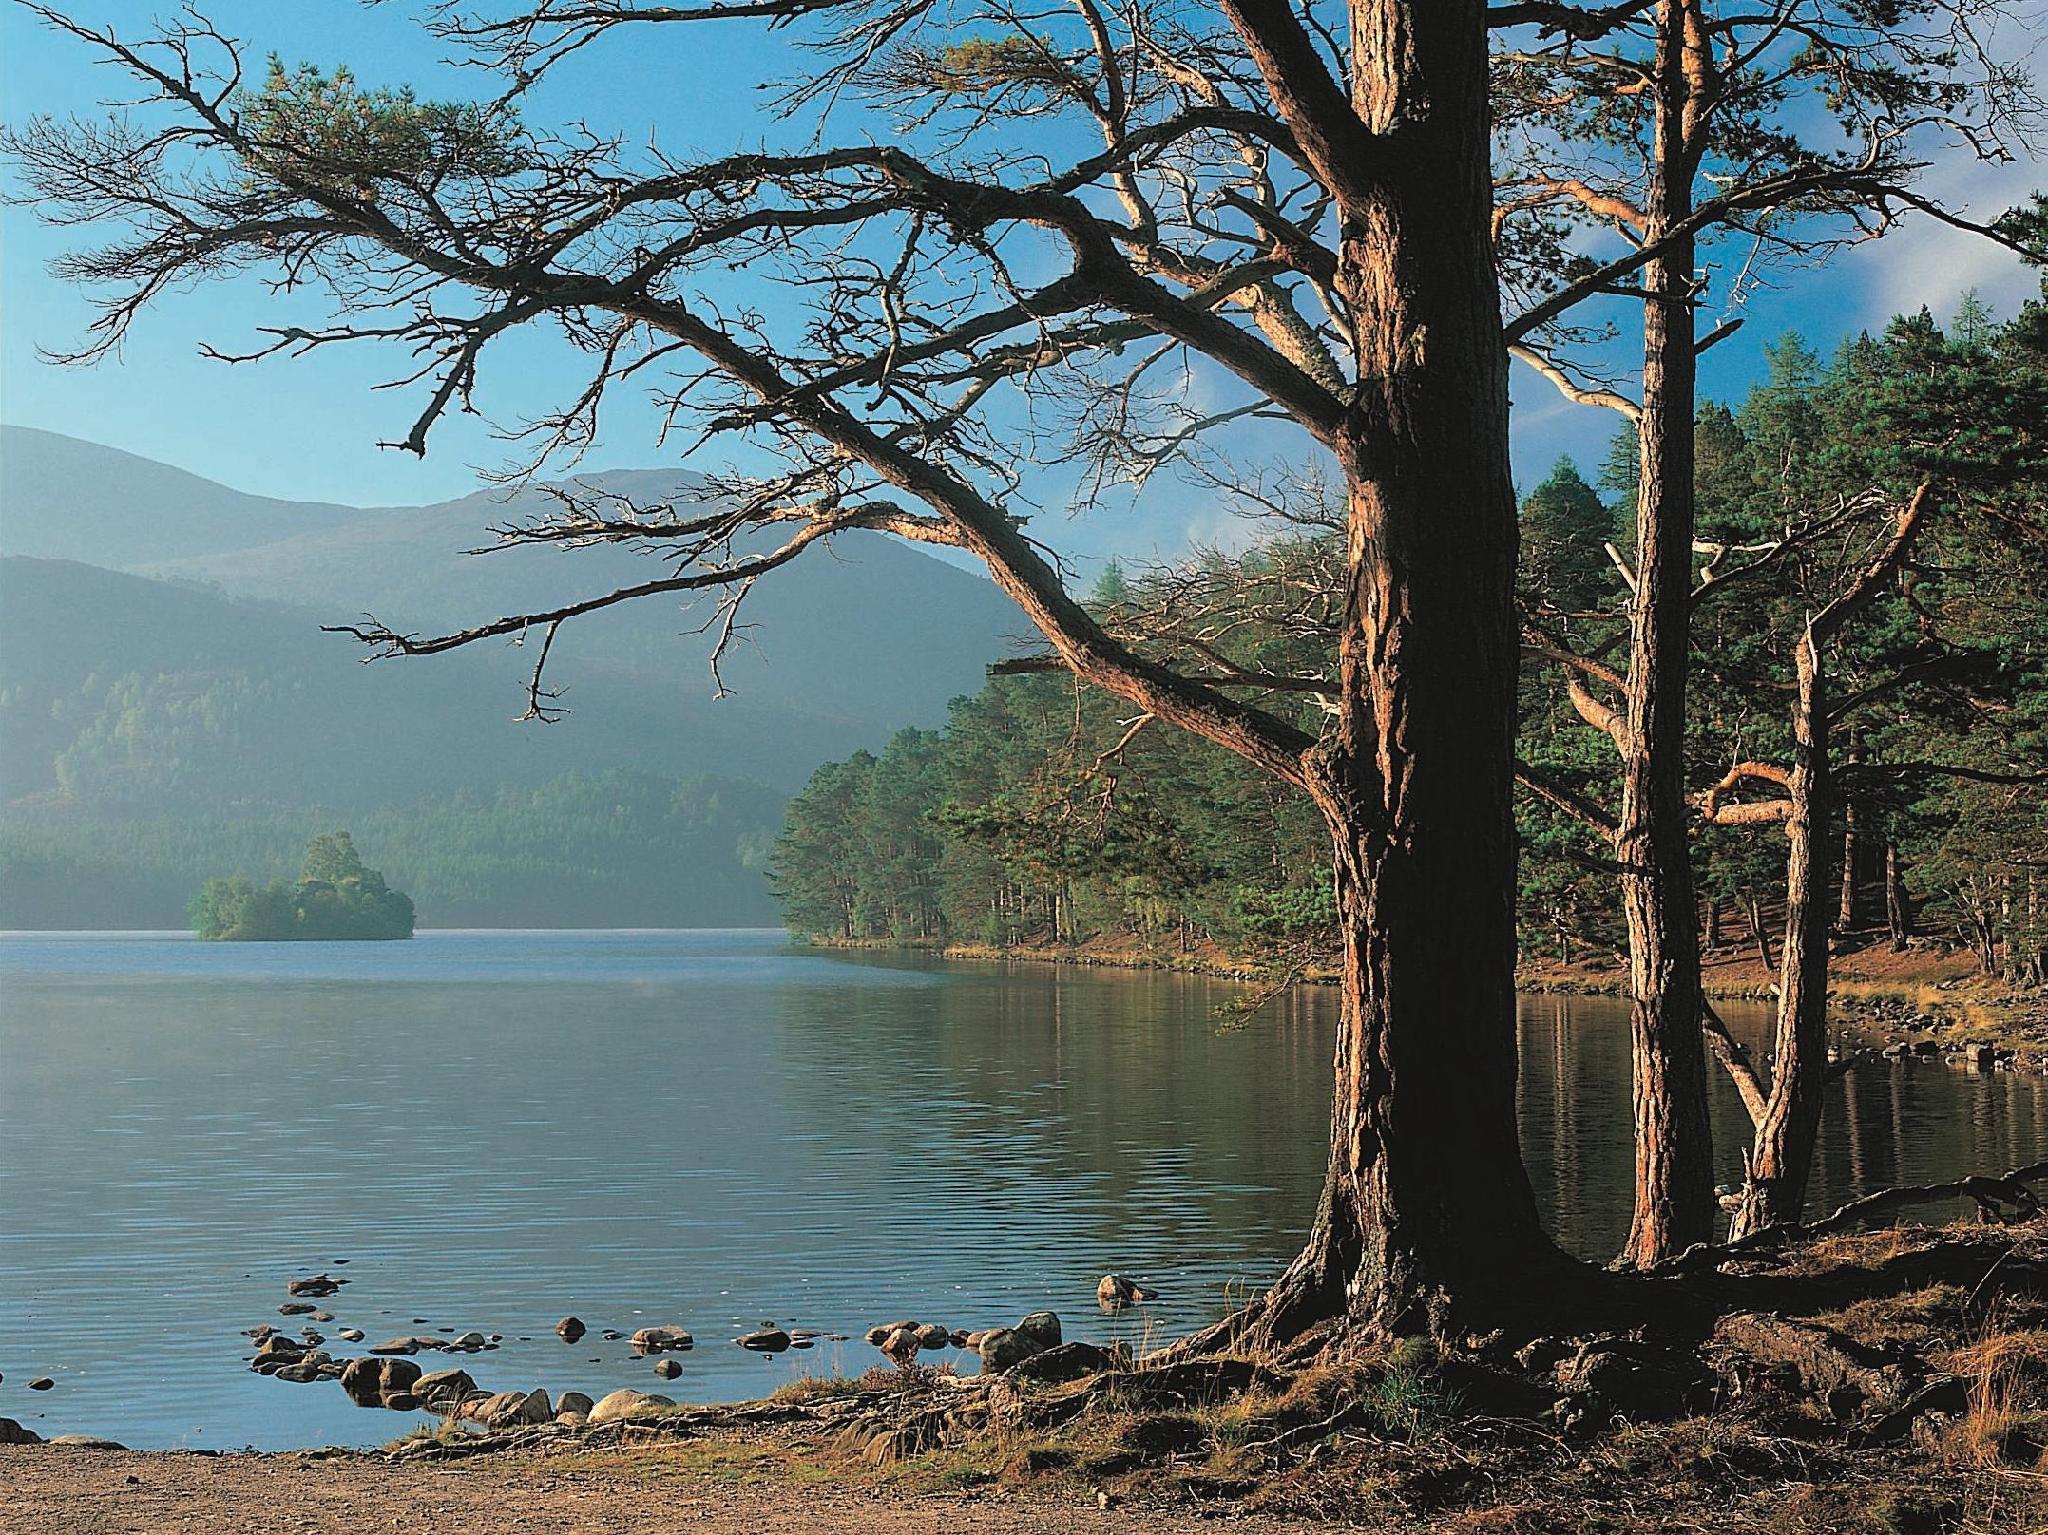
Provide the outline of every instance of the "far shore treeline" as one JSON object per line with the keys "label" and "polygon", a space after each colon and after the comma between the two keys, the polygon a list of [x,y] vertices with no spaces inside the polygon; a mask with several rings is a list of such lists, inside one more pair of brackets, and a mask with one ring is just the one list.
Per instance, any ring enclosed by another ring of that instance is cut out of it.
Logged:
{"label": "far shore treeline", "polygon": [[[2002,486],[2027,470],[2048,397],[2048,310],[2033,304],[2007,325],[1969,301],[1944,331],[1925,312],[1853,341],[1825,363],[1792,336],[1772,348],[1770,372],[1736,409],[1708,402],[1696,420],[1703,591],[1781,534],[1797,505],[1822,505],[1872,473],[1871,455],[1907,451],[1941,460],[1964,488],[1958,507],[1930,521],[1913,560],[1873,598],[1831,655],[1838,810],[1821,836],[1833,859],[1827,922],[1838,933],[1929,939],[1975,951],[1983,969],[2017,981],[2043,981],[2048,924],[2048,796],[2015,771],[2048,741],[2048,596],[2016,520],[2000,518]],[[1096,941],[1170,954],[1210,945],[1237,959],[1311,962],[1336,948],[1326,835],[1312,807],[1236,757],[1189,735],[1135,720],[1129,704],[1028,666],[957,702],[943,731],[904,730],[887,747],[823,765],[791,804],[773,867],[790,928],[815,938],[1044,946]],[[1528,625],[1520,695],[1518,924],[1524,960],[1624,957],[1628,942],[1606,839],[1589,824],[1620,803],[1619,767],[1595,693],[1626,605],[1621,567],[1633,560],[1634,436],[1626,433],[1592,484],[1567,459],[1523,499],[1520,586]],[[1706,943],[1776,962],[1782,942],[1787,840],[1740,778],[1793,758],[1787,704],[1802,625],[1890,532],[1879,518],[1838,548],[1775,561],[1699,604],[1687,725],[1692,847]],[[1090,603],[1111,630],[1177,627],[1181,649],[1248,676],[1328,676],[1337,621],[1338,533],[1313,530],[1247,552],[1140,577],[1112,567]],[[1596,657],[1572,676],[1560,656]]]}
{"label": "far shore treeline", "polygon": [[423,923],[437,927],[768,926],[778,915],[763,872],[785,799],[771,787],[725,779],[617,769],[566,774],[536,786],[481,787],[422,799],[409,806],[335,811],[274,804],[187,809],[147,819],[82,805],[67,814],[0,818],[0,928],[167,928],[184,924],[190,893],[210,876],[238,870],[263,878],[293,870],[309,836],[346,823],[394,884],[416,899]]}
{"label": "far shore treeline", "polygon": [[187,911],[194,931],[200,938],[218,941],[309,941],[410,939],[414,934],[415,912],[411,897],[390,888],[381,871],[366,866],[348,831],[319,834],[308,844],[298,879],[291,885],[279,878],[259,887],[245,876],[211,878],[191,899]]}

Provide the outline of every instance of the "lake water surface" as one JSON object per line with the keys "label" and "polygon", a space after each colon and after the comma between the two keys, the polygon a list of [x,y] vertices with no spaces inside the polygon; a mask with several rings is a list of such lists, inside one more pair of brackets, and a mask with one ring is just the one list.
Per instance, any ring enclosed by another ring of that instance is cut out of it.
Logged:
{"label": "lake water surface", "polygon": [[[1076,1337],[1163,1337],[1213,1317],[1291,1257],[1313,1209],[1323,1168],[1333,1007],[1328,992],[1306,988],[1243,1030],[1219,1033],[1212,1013],[1230,984],[1162,974],[975,964],[792,948],[780,932],[425,933],[409,944],[206,945],[176,935],[0,935],[0,1411],[46,1433],[92,1432],[140,1447],[383,1443],[410,1426],[401,1414],[354,1408],[333,1383],[291,1384],[249,1374],[242,1329],[273,1321],[288,1277],[324,1269],[349,1278],[321,1331],[360,1326],[370,1341],[439,1328],[506,1335],[499,1350],[454,1359],[488,1388],[651,1389],[693,1401],[759,1395],[800,1373],[860,1372],[878,1359],[857,1337],[875,1322],[910,1316],[973,1329],[1051,1307]],[[1551,1227],[1573,1250],[1604,1259],[1626,1233],[1629,1192],[1627,1010],[1613,999],[1528,997],[1522,1006],[1522,1123],[1530,1171]],[[1828,1205],[1866,1187],[2019,1165],[2048,1149],[2048,1092],[2031,1079],[1882,1060],[1859,1068],[1834,1090],[1813,1202]],[[683,1324],[699,1339],[673,1384],[598,1330]],[[727,1341],[763,1320],[853,1335],[853,1341],[762,1358]],[[1112,1320],[1094,1309],[1094,1281],[1115,1268],[1163,1289],[1161,1303]],[[1732,1092],[1716,1099],[1721,1154],[1732,1180],[1746,1134]],[[551,1332],[566,1313],[592,1329],[575,1347]],[[1731,1026],[1760,1030],[1761,1010],[1736,1010]]]}

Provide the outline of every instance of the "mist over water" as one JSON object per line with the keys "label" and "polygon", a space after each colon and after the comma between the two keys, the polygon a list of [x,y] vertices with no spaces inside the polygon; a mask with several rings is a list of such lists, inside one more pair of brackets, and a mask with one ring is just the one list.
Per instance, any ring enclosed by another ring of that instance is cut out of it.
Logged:
{"label": "mist over water", "polygon": [[[4,935],[0,955],[0,1411],[45,1433],[94,1432],[140,1447],[383,1443],[412,1426],[408,1415],[354,1408],[334,1383],[285,1383],[248,1373],[243,1328],[275,1322],[287,1278],[324,1269],[349,1279],[320,1328],[337,1358],[393,1335],[448,1330],[505,1334],[496,1352],[419,1359],[463,1366],[486,1388],[655,1389],[688,1401],[753,1397],[801,1373],[857,1373],[878,1359],[858,1334],[900,1316],[976,1329],[1050,1307],[1077,1337],[1164,1337],[1211,1318],[1286,1262],[1311,1216],[1323,1171],[1334,998],[1302,989],[1241,1030],[1219,1032],[1213,1014],[1229,983],[1164,974],[988,965],[792,948],[780,932],[427,933],[407,945],[205,945],[169,935]],[[1550,1227],[1575,1251],[1604,1260],[1627,1230],[1630,1156],[1627,1009],[1612,998],[1526,997],[1521,1010],[1521,1117],[1529,1170]],[[1833,1090],[1812,1200],[1824,1207],[1867,1187],[2024,1163],[2048,1145],[2048,1094],[2031,1079],[1875,1061]],[[698,1336],[673,1384],[599,1331],[671,1323]],[[763,1358],[728,1341],[764,1320],[849,1334],[852,1341]],[[1159,1304],[1111,1320],[1093,1307],[1095,1279],[1114,1268],[1163,1290]],[[1733,1093],[1715,1084],[1719,1156],[1732,1180],[1746,1135]],[[1731,1027],[1757,1038],[1764,1012],[1730,1007]],[[570,1347],[551,1328],[569,1313],[592,1330]]]}

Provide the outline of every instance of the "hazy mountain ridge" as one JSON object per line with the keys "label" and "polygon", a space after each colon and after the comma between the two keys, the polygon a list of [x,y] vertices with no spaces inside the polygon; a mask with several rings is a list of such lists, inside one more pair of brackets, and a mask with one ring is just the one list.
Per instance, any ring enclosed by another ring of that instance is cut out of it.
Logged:
{"label": "hazy mountain ridge", "polygon": [[[714,700],[705,623],[717,600],[644,599],[564,625],[549,667],[572,717],[559,726],[514,728],[533,654],[508,640],[449,655],[360,667],[361,647],[319,628],[369,613],[404,629],[432,630],[545,607],[657,574],[655,563],[619,550],[514,549],[479,557],[460,552],[488,541],[488,526],[535,511],[541,494],[486,492],[427,507],[367,510],[271,502],[220,489],[217,507],[195,510],[195,477],[53,434],[8,427],[0,435],[0,556],[55,549],[72,567],[10,561],[0,619],[0,678],[13,722],[53,761],[64,721],[25,719],[26,697],[74,693],[88,677],[238,674],[326,693],[336,717],[369,723],[399,768],[424,774],[412,787],[454,786],[418,761],[406,738],[452,735],[457,756],[479,757],[454,782],[536,781],[568,768],[624,766],[725,774],[794,787],[819,760],[883,740],[902,725],[937,723],[950,697],[973,690],[1025,621],[990,582],[875,534],[856,534],[809,553],[756,587],[723,674],[732,696]],[[233,530],[254,538],[287,521],[285,536],[165,558],[140,558],[115,529],[148,519],[109,511],[92,469],[99,454],[125,495],[150,496],[145,469],[161,469],[166,502],[218,544]],[[585,476],[587,483],[649,499],[690,489],[691,479],[665,470]],[[29,746],[0,748],[0,791],[10,799],[56,786],[54,773],[28,770]],[[309,719],[319,752],[332,751],[331,733]],[[131,585],[90,575],[91,569],[123,572]],[[70,479],[69,501],[51,487]]]}
{"label": "hazy mountain ridge", "polygon": [[228,552],[338,524],[361,514],[357,508],[324,503],[286,502],[236,491],[193,474],[114,448],[34,428],[0,425],[0,553],[38,558],[72,560],[124,569],[173,558]]}
{"label": "hazy mountain ridge", "polygon": [[[692,870],[732,906],[731,921],[759,922],[769,908],[758,857],[786,795],[821,761],[881,745],[902,726],[939,723],[952,696],[973,691],[1027,625],[991,582],[874,534],[855,534],[813,551],[758,585],[723,675],[733,694],[715,699],[702,626],[717,602],[638,601],[564,626],[548,671],[571,715],[560,724],[517,723],[535,651],[508,638],[445,655],[365,664],[361,645],[320,628],[368,612],[405,628],[436,629],[556,604],[659,572],[656,563],[616,550],[522,549],[469,558],[493,525],[532,510],[535,497],[486,492],[429,507],[361,509],[248,497],[143,459],[44,432],[0,427],[0,803],[14,832],[9,920],[40,926],[161,920],[167,889],[197,863],[189,847],[172,857],[164,825],[205,826],[226,847],[264,848],[313,817],[322,827],[385,816],[394,836],[470,796],[546,793],[561,846],[493,855],[479,838],[507,848],[517,809],[466,819],[463,846],[406,830],[410,876],[454,901],[465,921],[536,921],[548,902],[518,871],[574,871],[573,921],[646,922],[647,857],[676,859],[684,874],[660,887],[664,919],[709,920],[688,894]],[[654,775],[687,797],[704,774],[736,782],[714,827],[655,813],[644,785],[629,823],[656,845],[626,858],[606,773]],[[690,486],[673,471],[631,471],[588,478],[646,501]],[[121,827],[145,828],[160,854],[125,853]]]}

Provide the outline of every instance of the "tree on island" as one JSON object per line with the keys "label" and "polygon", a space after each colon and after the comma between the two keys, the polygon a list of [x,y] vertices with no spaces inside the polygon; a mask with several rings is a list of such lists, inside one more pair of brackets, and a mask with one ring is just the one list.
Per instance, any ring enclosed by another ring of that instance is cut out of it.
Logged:
{"label": "tree on island", "polygon": [[210,879],[193,897],[187,909],[194,932],[203,939],[233,941],[401,940],[413,936],[415,913],[410,897],[389,888],[381,871],[366,867],[346,830],[318,835],[309,842],[298,882],[289,886],[279,879],[259,888],[243,876]]}

